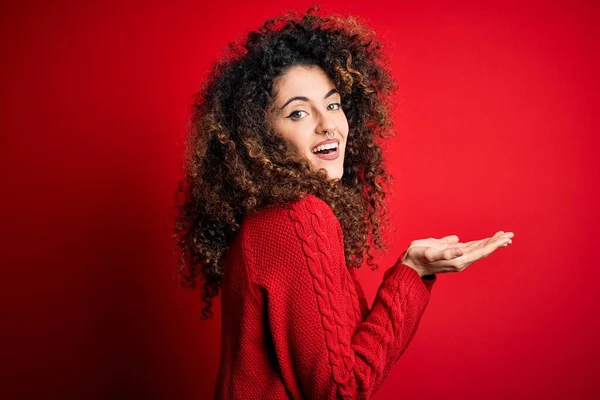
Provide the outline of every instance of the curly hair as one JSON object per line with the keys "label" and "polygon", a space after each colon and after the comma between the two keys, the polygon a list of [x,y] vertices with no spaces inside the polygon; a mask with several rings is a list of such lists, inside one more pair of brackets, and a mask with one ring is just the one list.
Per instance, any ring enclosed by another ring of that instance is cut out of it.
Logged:
{"label": "curly hair", "polygon": [[[194,100],[186,146],[184,166],[185,176],[179,183],[176,193],[176,216],[173,236],[181,251],[177,271],[182,285],[194,289],[199,279],[204,282],[202,319],[212,318],[212,299],[218,295],[224,271],[221,260],[240,228],[245,215],[272,204],[284,204],[298,200],[310,193],[325,201],[339,220],[343,232],[346,266],[359,268],[367,255],[367,262],[374,270],[379,267],[373,262],[372,245],[376,248],[387,248],[382,239],[381,228],[388,223],[383,181],[393,181],[384,168],[381,148],[376,142],[376,136],[385,139],[395,136],[390,115],[390,95],[397,87],[391,75],[380,43],[373,32],[351,16],[322,15],[317,6],[313,6],[302,16],[292,11],[283,16],[267,20],[257,31],[249,32],[245,40],[237,40],[230,44],[226,53],[216,62]],[[342,107],[350,124],[341,179],[328,179],[325,169],[312,171],[308,160],[299,154],[288,141],[276,133],[262,117],[274,98],[274,82],[293,66],[318,66],[331,78],[342,98]]]}

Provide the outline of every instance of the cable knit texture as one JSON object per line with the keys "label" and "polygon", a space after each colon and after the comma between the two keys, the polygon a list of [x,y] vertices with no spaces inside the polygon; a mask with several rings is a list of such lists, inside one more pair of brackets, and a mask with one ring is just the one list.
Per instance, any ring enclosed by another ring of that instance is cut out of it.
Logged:
{"label": "cable knit texture", "polygon": [[421,278],[415,270],[399,262],[387,270],[370,309],[353,269],[346,267],[341,226],[330,207],[318,197],[307,195],[302,199],[287,206],[273,205],[247,215],[237,236],[223,261],[224,271],[221,302],[222,308],[222,337],[221,358],[214,397],[218,399],[368,399],[377,391],[414,336],[421,317],[428,303],[431,289],[437,277],[430,280]]}

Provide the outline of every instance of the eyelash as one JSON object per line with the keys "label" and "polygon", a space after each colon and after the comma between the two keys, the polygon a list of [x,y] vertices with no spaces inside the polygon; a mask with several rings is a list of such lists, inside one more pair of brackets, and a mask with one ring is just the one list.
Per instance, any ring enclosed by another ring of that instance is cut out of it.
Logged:
{"label": "eyelash", "polygon": [[[290,114],[287,118],[294,120],[298,120],[302,118],[299,117],[293,117],[296,113],[303,112],[307,113],[303,110],[296,110],[291,113]],[[332,103],[327,106],[336,105],[339,107],[335,109],[330,111],[336,111],[342,108],[340,103]]]}

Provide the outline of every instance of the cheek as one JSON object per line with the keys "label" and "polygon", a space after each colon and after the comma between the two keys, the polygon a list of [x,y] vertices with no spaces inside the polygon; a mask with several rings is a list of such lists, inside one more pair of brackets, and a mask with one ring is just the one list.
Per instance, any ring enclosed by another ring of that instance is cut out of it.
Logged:
{"label": "cheek", "polygon": [[343,135],[346,142],[349,134],[349,126],[348,122],[344,117],[344,119],[341,124]]}
{"label": "cheek", "polygon": [[302,153],[306,151],[306,149],[310,147],[311,143],[309,136],[303,130],[293,127],[285,126],[275,130],[285,140],[291,144]]}
{"label": "cheek", "polygon": [[340,115],[340,119],[338,122],[338,126],[340,126],[346,134],[348,132],[349,128],[349,124],[346,116],[345,113],[342,113],[341,117]]}

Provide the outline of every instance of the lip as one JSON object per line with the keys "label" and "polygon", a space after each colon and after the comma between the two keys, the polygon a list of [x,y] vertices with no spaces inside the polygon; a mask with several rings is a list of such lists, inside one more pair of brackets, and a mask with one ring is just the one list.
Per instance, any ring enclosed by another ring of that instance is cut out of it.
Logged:
{"label": "lip", "polygon": [[337,139],[330,139],[321,142],[314,146],[313,149],[324,144],[335,143],[339,144],[335,152],[328,154],[322,154],[312,153],[312,149],[311,151],[312,155],[320,159],[327,160],[335,160],[339,157],[340,153],[340,141]]}
{"label": "lip", "polygon": [[322,141],[315,145],[311,148],[311,153],[314,148],[319,146],[322,145],[333,143],[337,143],[338,145],[338,150],[340,142],[339,139],[335,138],[334,139],[330,139]]}

